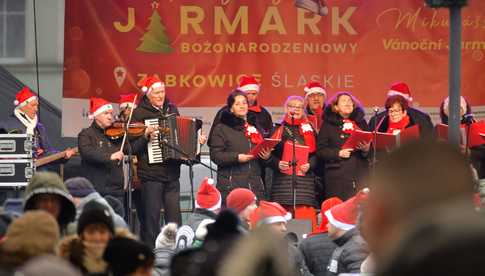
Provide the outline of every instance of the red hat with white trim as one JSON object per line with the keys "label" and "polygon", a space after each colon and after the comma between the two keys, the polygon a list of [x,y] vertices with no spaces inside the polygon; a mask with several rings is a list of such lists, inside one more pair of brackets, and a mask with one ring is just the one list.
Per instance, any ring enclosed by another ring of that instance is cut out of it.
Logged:
{"label": "red hat with white trim", "polygon": [[[136,108],[137,106],[137,97],[138,95],[134,93],[130,93],[128,94],[121,94],[120,97],[119,101],[120,109],[124,109],[130,107],[132,108]],[[134,102],[134,106],[133,104]]]}
{"label": "red hat with white trim", "polygon": [[279,204],[275,202],[260,201],[258,208],[253,211],[250,216],[250,221],[252,228],[255,228],[262,225],[283,222],[288,222],[292,217],[290,213]]}
{"label": "red hat with white trim", "polygon": [[16,100],[14,102],[16,108],[20,108],[37,99],[37,96],[29,89],[30,88],[26,86],[21,89],[21,90],[17,92],[16,96]]}
{"label": "red hat with white trim", "polygon": [[365,188],[358,193],[353,197],[342,203],[335,206],[328,210],[324,213],[327,218],[329,223],[335,227],[345,231],[348,231],[356,227],[357,222],[358,208],[362,201],[366,200],[369,190],[370,189]]}
{"label": "red hat with white trim", "polygon": [[238,89],[244,92],[252,91],[256,91],[259,92],[260,90],[260,85],[258,81],[257,81],[255,77],[245,75],[241,77],[241,78]]}
{"label": "red hat with white trim", "polygon": [[93,119],[98,115],[104,112],[113,110],[113,107],[111,103],[102,98],[99,98],[94,97],[90,98],[90,110],[89,119]]}
{"label": "red hat with white trim", "polygon": [[407,84],[403,82],[398,82],[391,85],[390,89],[387,94],[388,98],[390,96],[398,95],[404,97],[407,101],[411,102],[413,99],[411,96],[410,90]]}
{"label": "red hat with white trim", "polygon": [[327,95],[326,92],[326,91],[321,84],[321,83],[313,81],[310,81],[304,88],[305,95],[305,99],[312,94],[321,94],[325,96]]}
{"label": "red hat with white trim", "polygon": [[148,94],[154,89],[159,88],[164,88],[165,86],[165,84],[155,75],[151,75],[153,76],[148,76],[142,79],[138,82],[138,86],[140,86],[142,91]]}
{"label": "red hat with white trim", "polygon": [[220,193],[217,189],[214,184],[215,183],[214,179],[208,178],[206,177],[202,182],[198,190],[196,197],[195,207],[197,208],[206,209],[211,211],[215,211],[221,209],[222,198]]}

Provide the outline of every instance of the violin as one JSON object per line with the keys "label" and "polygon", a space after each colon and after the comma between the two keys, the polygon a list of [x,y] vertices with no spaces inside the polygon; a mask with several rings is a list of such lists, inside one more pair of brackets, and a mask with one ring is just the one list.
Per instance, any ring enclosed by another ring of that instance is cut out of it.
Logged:
{"label": "violin", "polygon": [[[105,135],[111,139],[115,140],[121,138],[125,135],[125,131],[130,136],[134,137],[138,137],[144,134],[147,127],[146,125],[140,122],[136,122],[130,123],[125,129],[125,123],[118,121],[116,122],[115,122],[109,127],[105,129]],[[169,132],[169,129],[161,127],[157,128],[161,132],[165,133],[165,134]]]}

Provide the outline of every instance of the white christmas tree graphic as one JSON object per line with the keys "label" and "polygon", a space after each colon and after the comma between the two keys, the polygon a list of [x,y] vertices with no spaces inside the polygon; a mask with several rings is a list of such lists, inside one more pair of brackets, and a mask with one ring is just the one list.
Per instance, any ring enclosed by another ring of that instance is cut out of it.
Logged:
{"label": "white christmas tree graphic", "polygon": [[153,12],[149,19],[149,23],[146,29],[147,30],[143,35],[141,39],[141,44],[137,47],[137,51],[145,52],[150,53],[169,53],[173,51],[173,49],[170,45],[170,39],[166,33],[166,29],[161,21],[161,17],[157,11],[159,4],[155,0],[151,5],[153,9]]}

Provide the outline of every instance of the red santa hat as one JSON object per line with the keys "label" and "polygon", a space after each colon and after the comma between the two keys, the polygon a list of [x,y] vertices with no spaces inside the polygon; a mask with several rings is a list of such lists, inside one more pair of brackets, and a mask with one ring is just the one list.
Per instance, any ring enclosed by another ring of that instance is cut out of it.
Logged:
{"label": "red santa hat", "polygon": [[[446,115],[449,115],[449,97],[447,97],[444,101],[443,106],[443,110]],[[460,106],[466,114],[467,108],[467,103],[464,97],[462,96],[460,96]]]}
{"label": "red santa hat", "polygon": [[282,222],[288,222],[292,217],[290,213],[279,204],[275,202],[260,201],[258,208],[253,211],[250,216],[250,222],[253,228],[266,224],[270,224]]}
{"label": "red santa hat", "polygon": [[20,108],[37,99],[37,96],[29,89],[30,88],[26,86],[21,89],[21,90],[17,92],[16,96],[16,100],[14,102],[16,108]]}
{"label": "red santa hat", "polygon": [[356,227],[357,220],[358,210],[359,205],[366,199],[369,189],[366,188],[358,193],[353,197],[344,202],[333,207],[329,210],[325,211],[325,215],[329,223],[338,228],[345,231],[348,231]]}
{"label": "red santa hat", "polygon": [[255,194],[250,190],[245,188],[237,188],[232,191],[231,191],[227,197],[226,202],[226,206],[231,209],[232,209],[238,213],[238,214],[242,212],[248,206],[256,202],[257,199]]}
{"label": "red santa hat", "polygon": [[319,82],[311,81],[304,87],[305,97],[305,99],[312,94],[321,94],[325,96],[327,95],[325,90],[322,85]]}
{"label": "red santa hat", "polygon": [[252,76],[248,76],[244,75],[246,76],[242,76],[240,81],[238,89],[244,92],[251,91],[255,91],[259,92],[260,90],[260,85],[256,78]]}
{"label": "red santa hat", "polygon": [[[134,108],[138,107],[137,106],[137,101],[134,100],[138,98],[137,97],[138,95],[134,93],[131,93],[127,94],[121,94],[120,97],[119,101],[120,109],[124,109],[129,107]],[[134,106],[133,104],[134,102]]]}
{"label": "red santa hat", "polygon": [[195,207],[197,208],[206,209],[212,211],[220,210],[221,206],[222,198],[220,193],[214,185],[214,179],[208,178],[206,177],[202,182],[198,190],[196,197]]}
{"label": "red santa hat", "polygon": [[399,95],[403,97],[408,101],[410,102],[414,99],[411,96],[411,94],[409,88],[407,84],[403,82],[398,82],[391,85],[390,89],[387,94],[388,97],[396,95]]}
{"label": "red santa hat", "polygon": [[165,84],[155,75],[151,75],[153,76],[148,76],[142,79],[138,82],[138,86],[140,86],[142,91],[148,94],[154,89],[159,88],[164,88],[165,86]]}
{"label": "red santa hat", "polygon": [[113,107],[111,103],[102,98],[99,98],[94,97],[90,98],[90,114],[87,118],[92,119],[98,115],[104,112],[108,111],[113,110]]}

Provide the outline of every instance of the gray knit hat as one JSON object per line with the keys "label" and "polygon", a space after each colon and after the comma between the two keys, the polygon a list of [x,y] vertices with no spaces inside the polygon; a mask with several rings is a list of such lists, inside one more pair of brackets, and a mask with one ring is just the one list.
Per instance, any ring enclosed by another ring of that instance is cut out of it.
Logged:
{"label": "gray knit hat", "polygon": [[35,209],[35,202],[37,195],[46,194],[53,194],[58,196],[61,200],[61,209],[59,217],[57,219],[59,225],[64,226],[75,219],[76,209],[71,196],[59,175],[51,172],[36,172],[30,180],[25,192],[24,205],[24,211]]}

